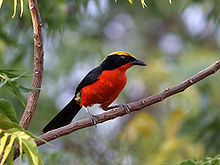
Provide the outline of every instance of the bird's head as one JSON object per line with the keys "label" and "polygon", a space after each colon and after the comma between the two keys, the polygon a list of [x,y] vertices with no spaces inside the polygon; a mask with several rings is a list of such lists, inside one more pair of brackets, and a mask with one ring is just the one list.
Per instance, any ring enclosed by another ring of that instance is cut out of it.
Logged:
{"label": "bird's head", "polygon": [[105,70],[112,70],[120,67],[124,67],[125,71],[126,70],[132,66],[135,65],[146,66],[146,63],[136,58],[135,56],[128,52],[122,51],[116,51],[118,52],[114,52],[105,57],[101,63],[101,67]]}

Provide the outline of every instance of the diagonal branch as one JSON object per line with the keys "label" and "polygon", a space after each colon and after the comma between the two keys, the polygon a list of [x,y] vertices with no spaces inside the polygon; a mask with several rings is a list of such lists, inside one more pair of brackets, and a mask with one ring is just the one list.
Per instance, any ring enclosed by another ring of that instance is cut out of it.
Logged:
{"label": "diagonal branch", "polygon": [[[183,92],[184,90],[203,79],[213,74],[219,70],[220,68],[220,60],[218,61],[217,61],[212,65],[196,74],[195,75],[171,88],[167,88],[162,92],[135,102],[127,104],[129,105],[131,113],[132,112],[137,111],[142,109],[146,107],[157,103],[162,101],[167,98],[177,93]],[[56,129],[50,131],[40,136],[39,138],[41,138],[48,142],[52,140],[56,139],[60,137],[71,133],[80,129],[88,127],[93,125],[90,120],[91,119],[87,118],[72,123],[63,127]],[[120,116],[123,116],[127,114],[126,110],[122,107],[118,107],[103,113],[95,116],[96,122],[98,123],[102,123],[106,121],[111,120]],[[19,156],[19,150],[20,149],[16,148],[15,153],[15,158]],[[39,140],[36,140],[37,145],[40,146],[40,145],[44,144],[44,142]]]}
{"label": "diagonal branch", "polygon": [[[42,23],[38,7],[37,2],[37,0],[28,0],[30,12],[32,17],[34,38],[34,69],[32,85],[32,89],[39,88],[41,88],[43,71],[43,59],[44,55],[43,46],[42,27]],[[40,90],[35,90],[37,91],[32,91],[29,95],[28,99],[27,106],[20,121],[20,125],[26,130],[28,127],[32,118],[37,107],[38,99],[40,94]]]}

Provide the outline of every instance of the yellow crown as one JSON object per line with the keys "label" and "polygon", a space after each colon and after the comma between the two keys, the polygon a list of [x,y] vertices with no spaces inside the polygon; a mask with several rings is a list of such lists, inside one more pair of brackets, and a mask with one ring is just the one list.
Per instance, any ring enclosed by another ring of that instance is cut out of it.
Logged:
{"label": "yellow crown", "polygon": [[115,51],[117,52],[113,52],[111,53],[102,60],[101,63],[109,56],[114,55],[119,55],[120,56],[121,55],[128,56],[132,57],[136,59],[136,57],[130,53],[125,51]]}
{"label": "yellow crown", "polygon": [[117,52],[113,52],[108,55],[108,56],[113,55],[123,55],[132,57],[136,59],[136,57],[130,53],[125,51],[115,51]]}

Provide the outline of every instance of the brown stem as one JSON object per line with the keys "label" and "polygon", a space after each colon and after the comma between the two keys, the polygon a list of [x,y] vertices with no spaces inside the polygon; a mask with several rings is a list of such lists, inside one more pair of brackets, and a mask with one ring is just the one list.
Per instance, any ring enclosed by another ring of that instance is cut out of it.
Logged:
{"label": "brown stem", "polygon": [[[29,4],[29,7],[32,18],[33,26],[33,30],[34,36],[33,34],[34,42],[34,71],[33,75],[32,88],[41,88],[43,71],[43,59],[44,55],[43,46],[42,27],[42,23],[38,7],[37,2],[37,0],[28,0]],[[26,130],[27,130],[31,120],[37,107],[40,90],[35,90],[37,91],[32,91],[29,95],[28,99],[27,106],[20,121],[20,125]]]}
{"label": "brown stem", "polygon": [[[187,88],[203,79],[212,74],[213,74],[220,69],[220,60],[218,61],[217,61],[212,65],[196,74],[188,79],[180,83],[175,86],[170,88],[166,88],[163,92],[160,93],[143,99],[132,103],[129,103],[128,106],[130,107],[130,111],[132,112],[140,110],[146,107],[157,103],[162,101],[168,97],[174,95],[174,94],[182,92]],[[48,142],[57,138],[71,133],[77,130],[88,127],[93,125],[90,120],[91,119],[87,118],[72,123],[63,127],[56,129],[50,131],[40,136],[39,138],[43,139]],[[126,115],[127,111],[122,107],[118,107],[103,113],[95,116],[96,122],[98,123],[102,123],[106,121],[111,120],[117,117]],[[44,144],[44,142],[39,140],[35,140],[38,146]],[[15,158],[19,156],[19,150],[20,149],[16,148],[15,153]]]}

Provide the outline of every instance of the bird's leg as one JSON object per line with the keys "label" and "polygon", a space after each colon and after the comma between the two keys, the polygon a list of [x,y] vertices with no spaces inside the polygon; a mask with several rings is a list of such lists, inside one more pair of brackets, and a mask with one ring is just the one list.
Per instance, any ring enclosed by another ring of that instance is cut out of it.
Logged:
{"label": "bird's leg", "polygon": [[129,104],[121,104],[121,105],[126,112],[130,115],[131,115],[131,113],[130,109],[132,109],[127,105]]}
{"label": "bird's leg", "polygon": [[111,106],[108,107],[103,109],[104,111],[108,111],[108,110],[116,108],[120,106],[120,104]]}
{"label": "bird's leg", "polygon": [[95,126],[96,129],[97,127],[97,123],[94,117],[96,116],[92,114],[88,111],[88,108],[84,107],[84,109],[85,109],[87,113],[89,118],[90,118],[91,123]]}
{"label": "bird's leg", "polygon": [[131,112],[130,110],[131,108],[126,104],[119,104],[117,105],[110,106],[102,110],[108,111],[106,110],[108,110],[116,108],[121,106],[130,116]]}

